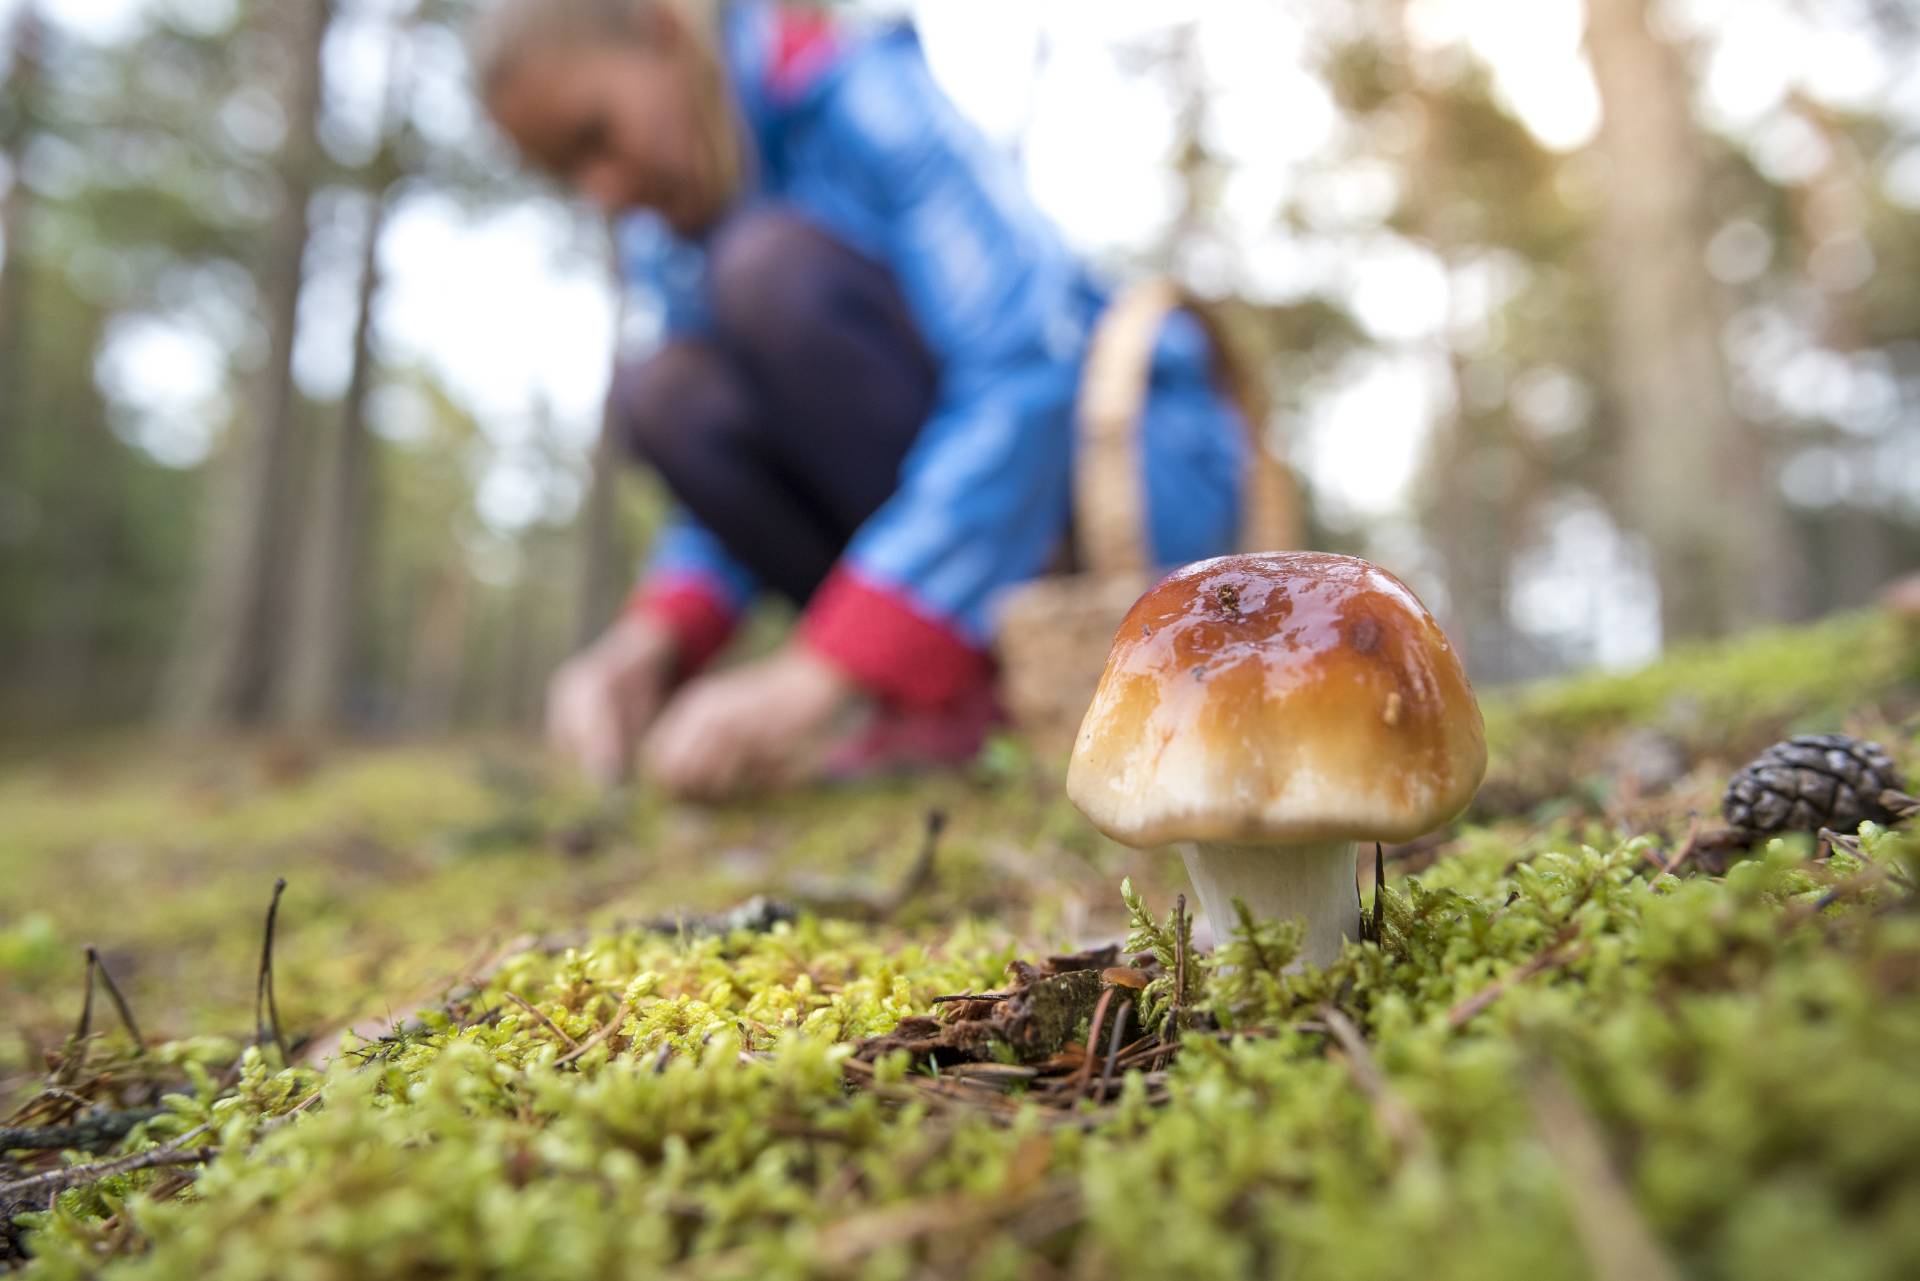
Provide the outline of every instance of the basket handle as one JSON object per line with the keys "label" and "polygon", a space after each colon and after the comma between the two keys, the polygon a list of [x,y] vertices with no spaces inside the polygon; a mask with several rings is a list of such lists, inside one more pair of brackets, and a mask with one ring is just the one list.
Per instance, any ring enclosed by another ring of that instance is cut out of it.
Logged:
{"label": "basket handle", "polygon": [[1102,576],[1146,572],[1153,563],[1146,537],[1144,466],[1139,432],[1150,384],[1152,356],[1163,321],[1175,309],[1188,310],[1202,326],[1214,354],[1214,378],[1240,411],[1249,435],[1248,465],[1243,482],[1240,545],[1247,550],[1294,548],[1300,540],[1298,495],[1291,476],[1260,440],[1267,410],[1256,373],[1232,341],[1217,310],[1165,277],[1153,277],[1126,288],[1098,319],[1090,342],[1077,397],[1078,455],[1074,478],[1076,538],[1086,569]]}

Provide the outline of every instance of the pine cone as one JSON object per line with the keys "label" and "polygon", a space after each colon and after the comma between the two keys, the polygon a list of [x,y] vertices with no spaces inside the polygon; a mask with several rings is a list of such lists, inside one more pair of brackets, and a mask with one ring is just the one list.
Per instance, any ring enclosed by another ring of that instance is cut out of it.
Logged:
{"label": "pine cone", "polygon": [[1879,801],[1883,790],[1903,791],[1901,775],[1881,745],[1838,734],[1801,735],[1771,746],[1732,776],[1722,802],[1727,823],[1757,837],[1784,831],[1815,831],[1823,827],[1850,835],[1865,821],[1890,822],[1894,816]]}

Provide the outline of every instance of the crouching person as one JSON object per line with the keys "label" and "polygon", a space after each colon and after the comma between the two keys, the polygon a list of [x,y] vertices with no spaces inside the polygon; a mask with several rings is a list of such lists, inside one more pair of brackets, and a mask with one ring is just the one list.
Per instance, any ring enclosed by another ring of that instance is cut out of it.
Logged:
{"label": "crouching person", "polygon": [[[617,217],[624,274],[662,300],[665,338],[615,379],[615,418],[634,454],[663,478],[679,508],[622,616],[552,679],[548,723],[554,746],[606,781],[639,766],[670,791],[703,797],[816,776],[965,761],[996,720],[992,650],[997,600],[1056,561],[1068,529],[1075,387],[1103,296],[1023,190],[1012,165],[962,119],[934,82],[910,28],[855,28],[809,8],[683,0],[500,0],[476,30],[476,64],[487,109],[528,158]],[[1238,524],[1246,429],[1209,377],[1211,350],[1193,316],[1174,311],[1157,333],[1142,428],[1145,539],[1159,563],[1174,564],[1230,550]],[[784,596],[800,609],[793,635],[771,657],[715,671],[706,669],[758,594]]]}

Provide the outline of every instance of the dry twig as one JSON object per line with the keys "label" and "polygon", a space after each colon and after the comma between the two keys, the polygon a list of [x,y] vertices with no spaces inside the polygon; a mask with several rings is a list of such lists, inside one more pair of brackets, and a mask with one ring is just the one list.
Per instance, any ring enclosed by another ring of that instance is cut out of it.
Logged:
{"label": "dry twig", "polygon": [[1696,815],[1690,819],[1688,832],[1677,852],[1660,867],[1661,872],[1667,874],[1676,874],[1692,858],[1698,847],[1701,831],[1700,818]]}
{"label": "dry twig", "polygon": [[1343,1052],[1344,1061],[1356,1084],[1372,1103],[1377,1120],[1402,1159],[1425,1149],[1428,1141],[1425,1130],[1418,1118],[1391,1089],[1357,1028],[1345,1014],[1330,1004],[1322,1003],[1319,1008],[1321,1018]]}
{"label": "dry twig", "polygon": [[1090,1019],[1086,1041],[1086,1051],[1082,1065],[1075,1075],[1072,1090],[1072,1098],[1076,1101],[1083,1096],[1092,1080],[1095,1061],[1093,1050],[1116,991],[1114,987],[1108,986],[1100,995]]}
{"label": "dry twig", "polygon": [[623,999],[611,1020],[573,1050],[555,1060],[555,1067],[563,1066],[576,1060],[592,1048],[606,1040],[617,1030],[627,1017],[631,1007],[631,1000]]}
{"label": "dry twig", "polygon": [[1174,936],[1175,958],[1175,972],[1170,1023],[1176,1039],[1184,1027],[1188,969],[1186,900],[1183,892],[1176,900]]}
{"label": "dry twig", "polygon": [[1652,1234],[1610,1160],[1602,1136],[1561,1073],[1544,1064],[1529,1075],[1528,1094],[1537,1127],[1564,1180],[1567,1205],[1596,1281],[1678,1281],[1680,1274]]}
{"label": "dry twig", "polygon": [[266,920],[256,993],[256,1044],[266,1045],[270,1032],[272,1043],[279,1049],[282,1064],[290,1064],[292,1060],[282,1031],[274,988],[273,955],[278,906],[287,884],[283,877],[276,880]]}
{"label": "dry twig", "polygon": [[1127,1020],[1122,1012],[1122,1016],[1115,1019],[1109,1039],[1109,1043],[1101,1075],[1097,1097],[1099,1101],[1105,1102],[1108,1097],[1122,1047],[1121,1041]]}
{"label": "dry twig", "polygon": [[947,824],[947,816],[944,810],[933,808],[927,812],[923,839],[914,863],[886,901],[879,905],[879,914],[883,918],[892,916],[930,888],[935,878],[938,844]]}
{"label": "dry twig", "polygon": [[516,994],[509,991],[504,993],[506,999],[510,1001],[537,1020],[564,1043],[571,1050],[576,1052],[580,1050],[580,1045],[545,1014]]}
{"label": "dry twig", "polygon": [[119,1017],[134,1043],[136,1056],[146,1053],[146,1044],[128,1004],[94,945],[90,944],[85,948],[88,965],[88,1004],[90,1008],[93,983],[96,975],[106,989]]}
{"label": "dry twig", "polygon": [[1377,946],[1384,947],[1384,902],[1385,862],[1382,842],[1375,841],[1375,864],[1374,895],[1372,906],[1371,941]]}
{"label": "dry twig", "polygon": [[1563,928],[1552,943],[1520,966],[1457,1003],[1448,1011],[1447,1022],[1450,1029],[1458,1029],[1492,1004],[1510,987],[1546,970],[1560,967],[1579,957],[1585,950],[1585,944],[1570,942],[1574,927],[1570,924]]}
{"label": "dry twig", "polygon": [[209,1146],[188,1149],[187,1144],[203,1135],[209,1127],[203,1125],[162,1146],[108,1161],[73,1166],[52,1170],[29,1178],[0,1185],[0,1201],[17,1200],[55,1195],[71,1187],[142,1169],[174,1165],[200,1164],[214,1156],[219,1149]]}
{"label": "dry twig", "polygon": [[14,1150],[54,1151],[91,1150],[108,1147],[118,1142],[139,1125],[165,1113],[161,1108],[140,1108],[125,1111],[101,1113],[66,1125],[0,1127],[0,1152]]}

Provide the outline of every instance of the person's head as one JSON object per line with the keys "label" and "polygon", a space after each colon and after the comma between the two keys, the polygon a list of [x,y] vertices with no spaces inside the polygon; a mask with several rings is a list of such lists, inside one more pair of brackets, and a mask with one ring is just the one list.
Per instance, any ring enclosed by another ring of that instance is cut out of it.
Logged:
{"label": "person's head", "polygon": [[740,149],[734,110],[727,94],[711,14],[698,0],[498,0],[476,24],[472,48],[480,97],[491,115],[530,160],[611,213],[641,207],[657,210],[682,235],[709,227],[733,198],[739,185]]}

